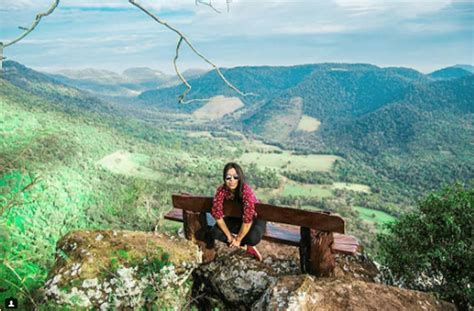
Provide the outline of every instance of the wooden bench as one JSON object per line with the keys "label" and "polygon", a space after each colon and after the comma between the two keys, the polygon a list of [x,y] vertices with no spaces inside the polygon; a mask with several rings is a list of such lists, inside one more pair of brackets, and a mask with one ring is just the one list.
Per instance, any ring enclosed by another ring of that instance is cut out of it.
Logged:
{"label": "wooden bench", "polygon": [[[301,272],[321,276],[333,276],[335,265],[335,253],[354,254],[361,248],[355,236],[345,235],[345,226],[344,221],[340,216],[327,212],[309,211],[258,203],[256,209],[259,218],[269,221],[263,239],[270,241],[299,247]],[[183,222],[185,237],[199,244],[203,254],[203,261],[207,262],[213,259],[215,255],[215,250],[206,248],[205,238],[206,232],[215,222],[209,214],[212,206],[212,198],[183,194],[179,195],[172,195],[173,208],[164,218],[170,220]],[[241,217],[241,208],[237,202],[231,201],[224,201],[224,212],[225,216]]]}

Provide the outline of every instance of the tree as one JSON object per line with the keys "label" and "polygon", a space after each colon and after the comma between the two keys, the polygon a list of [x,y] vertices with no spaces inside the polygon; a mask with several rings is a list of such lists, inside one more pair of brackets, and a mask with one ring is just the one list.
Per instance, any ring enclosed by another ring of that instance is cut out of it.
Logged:
{"label": "tree", "polygon": [[387,225],[389,233],[379,234],[377,238],[380,244],[380,255],[384,263],[391,269],[394,276],[400,280],[403,285],[416,289],[436,292],[441,298],[454,302],[460,309],[467,309],[474,305],[474,193],[474,189],[455,184],[438,193],[430,194],[427,198],[420,202],[416,210],[401,217],[398,222]]}

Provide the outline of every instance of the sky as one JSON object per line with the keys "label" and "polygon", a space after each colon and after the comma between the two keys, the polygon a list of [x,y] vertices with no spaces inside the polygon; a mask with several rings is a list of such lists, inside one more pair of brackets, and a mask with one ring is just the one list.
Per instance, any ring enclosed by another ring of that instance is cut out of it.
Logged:
{"label": "sky", "polygon": [[[171,25],[182,31],[199,52],[221,67],[280,65],[286,66],[300,64],[333,62],[340,63],[368,63],[383,67],[395,66],[413,68],[425,73],[456,64],[474,64],[474,1],[420,0],[230,0],[228,12],[225,0],[213,0],[212,4],[220,13],[205,5],[196,5],[195,0],[138,0],[140,4]],[[20,42],[4,49],[4,56],[34,69],[52,72],[63,69],[97,68],[120,72],[131,67],[148,67],[168,73],[174,72],[172,62],[179,37],[174,33],[125,0],[61,0],[56,10],[49,16],[43,18],[35,30]],[[36,14],[48,10],[53,0],[0,0],[0,41],[7,43],[22,33],[18,26],[31,26]],[[212,69],[209,65],[196,56],[185,45],[181,48],[177,66],[182,70],[193,68]]]}

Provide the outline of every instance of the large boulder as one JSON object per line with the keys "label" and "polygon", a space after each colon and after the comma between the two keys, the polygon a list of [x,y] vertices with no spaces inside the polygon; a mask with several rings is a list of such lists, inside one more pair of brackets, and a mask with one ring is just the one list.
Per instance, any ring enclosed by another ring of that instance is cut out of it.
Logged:
{"label": "large boulder", "polygon": [[455,310],[453,305],[437,299],[426,293],[379,284],[383,280],[376,263],[363,253],[358,253],[354,256],[344,255],[336,255],[335,278],[319,278],[301,273],[299,266],[298,248],[263,241],[257,246],[264,258],[264,262],[259,262],[242,251],[229,248],[223,243],[216,242],[217,256],[214,261],[199,266],[194,272],[194,296],[199,306],[205,309],[219,308],[225,310],[398,310]]}
{"label": "large boulder", "polygon": [[342,278],[317,278],[307,275],[293,275],[280,277],[274,286],[269,288],[252,307],[253,310],[333,310],[418,310],[456,310],[454,305],[437,299],[426,293],[352,279]]}
{"label": "large boulder", "polygon": [[241,250],[237,250],[227,247],[224,243],[216,242],[217,255],[215,259],[208,263],[200,265],[193,273],[194,279],[194,297],[199,297],[199,304],[206,308],[218,307],[222,309],[249,309],[258,298],[270,287],[277,281],[279,276],[300,273],[298,263],[294,258],[284,258],[272,256],[267,256],[263,262],[259,262]]}
{"label": "large boulder", "polygon": [[122,309],[158,306],[162,308],[177,308],[186,303],[191,292],[192,284],[190,277],[192,271],[200,262],[201,255],[196,245],[186,240],[162,234],[126,231],[85,230],[72,232],[63,237],[57,244],[57,253],[56,262],[46,281],[44,291],[46,301],[50,306],[59,305],[68,305],[75,309],[81,307],[105,310],[112,309]]}
{"label": "large boulder", "polygon": [[334,275],[337,278],[356,279],[368,282],[384,283],[384,279],[381,272],[378,265],[364,253],[357,253],[353,255],[340,254],[336,254],[336,264],[335,268]]}

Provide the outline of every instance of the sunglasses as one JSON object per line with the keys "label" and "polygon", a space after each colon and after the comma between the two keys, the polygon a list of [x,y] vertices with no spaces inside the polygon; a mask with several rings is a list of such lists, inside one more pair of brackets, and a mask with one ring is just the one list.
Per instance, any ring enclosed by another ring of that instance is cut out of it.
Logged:
{"label": "sunglasses", "polygon": [[227,175],[225,178],[226,181],[230,181],[233,177],[234,180],[239,180],[239,176],[237,175]]}

